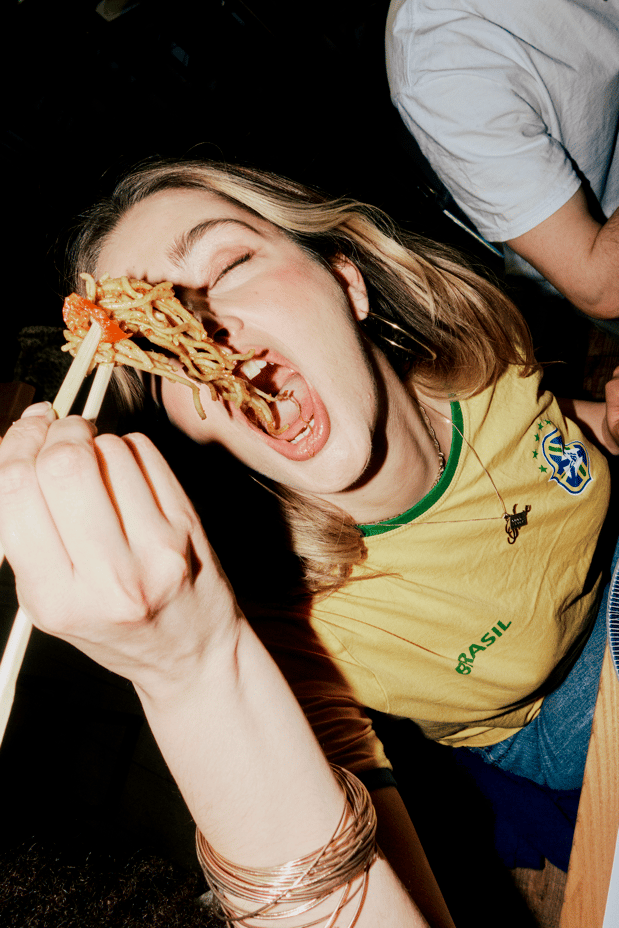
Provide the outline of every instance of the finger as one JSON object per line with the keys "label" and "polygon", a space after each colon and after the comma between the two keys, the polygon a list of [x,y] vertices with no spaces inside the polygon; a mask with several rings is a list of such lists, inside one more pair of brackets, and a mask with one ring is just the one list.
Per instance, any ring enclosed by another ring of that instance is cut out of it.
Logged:
{"label": "finger", "polygon": [[605,442],[609,450],[614,454],[619,453],[619,367],[614,372],[613,378],[605,384],[605,397],[606,401],[605,418],[603,431],[605,432]]}
{"label": "finger", "polygon": [[[178,485],[166,462],[145,436],[126,436],[120,441],[109,435],[102,435],[95,443],[101,469],[109,494],[113,501],[127,541],[133,553],[147,562],[152,561],[154,552],[160,547],[174,547],[180,552],[184,552],[190,528],[188,516],[184,512],[184,508],[191,511],[191,505]],[[176,484],[176,493],[173,506],[169,502],[169,484]],[[139,446],[145,449],[145,456],[138,453]]]}
{"label": "finger", "polygon": [[92,587],[100,587],[113,581],[117,575],[123,576],[130,567],[129,550],[122,526],[100,469],[91,429],[88,423],[80,417],[70,417],[59,421],[49,430],[45,443],[37,457],[36,470],[40,488],[73,570],[83,577],[89,577]]}
{"label": "finger", "polygon": [[606,383],[605,388],[605,396],[607,408],[607,412],[614,414],[619,414],[619,368],[614,371],[613,378]]}
{"label": "finger", "polygon": [[229,584],[205,534],[202,524],[184,490],[161,454],[145,436],[140,434],[133,434],[124,437],[131,448],[137,463],[149,484],[150,490],[158,508],[172,529],[177,540],[177,544],[189,541],[195,557],[201,566],[209,565],[209,582],[213,583],[217,575],[223,581],[222,594],[228,596]]}
{"label": "finger", "polygon": [[[44,417],[52,412],[52,404],[48,401],[43,401],[29,406],[21,413],[21,418],[36,417],[34,416]],[[54,411],[52,420],[56,418],[56,414]]]}
{"label": "finger", "polygon": [[44,416],[35,415],[27,416],[15,422],[8,431],[0,447],[0,537],[4,550],[16,573],[26,570],[37,559],[40,552],[49,548],[54,556],[50,569],[62,573],[66,570],[68,562],[36,475],[36,459],[46,440],[49,428],[55,417],[49,410]]}
{"label": "finger", "polygon": [[187,558],[190,544],[200,561],[216,561],[206,538],[200,521],[184,490],[159,451],[143,434],[125,435],[126,448],[131,452],[134,467],[141,478],[141,484],[136,475],[135,484],[129,483],[129,477],[133,478],[132,468],[127,468],[114,477],[115,496],[132,549],[143,560],[152,562],[153,544],[155,538],[162,549],[173,548]]}
{"label": "finger", "polygon": [[[29,415],[39,415],[44,416],[51,408],[51,403],[44,402],[26,408],[23,412],[21,417],[23,418]],[[0,544],[0,565],[4,559],[4,550]],[[2,444],[4,438],[0,435],[0,444]]]}
{"label": "finger", "polygon": [[138,433],[125,436],[125,440],[132,451],[135,460],[148,483],[152,494],[160,511],[170,523],[182,526],[183,531],[188,533],[194,530],[200,523],[195,511],[184,490],[162,455],[147,437]]}
{"label": "finger", "polygon": [[136,462],[148,483],[155,504],[174,536],[174,551],[182,554],[188,573],[182,579],[177,571],[178,563],[174,558],[162,556],[165,552],[159,548],[160,568],[148,543],[148,536],[143,533],[146,544],[141,551],[141,556],[148,559],[156,573],[152,580],[151,589],[158,583],[163,590],[167,579],[167,590],[178,593],[191,591],[192,604],[185,600],[187,606],[177,613],[177,624],[172,624],[172,636],[180,638],[188,634],[189,617],[195,609],[196,602],[200,603],[197,622],[203,636],[205,627],[209,624],[211,636],[216,631],[225,637],[235,625],[239,614],[234,593],[216,554],[211,547],[200,520],[183,488],[158,450],[143,434],[134,434],[124,437],[133,452]]}

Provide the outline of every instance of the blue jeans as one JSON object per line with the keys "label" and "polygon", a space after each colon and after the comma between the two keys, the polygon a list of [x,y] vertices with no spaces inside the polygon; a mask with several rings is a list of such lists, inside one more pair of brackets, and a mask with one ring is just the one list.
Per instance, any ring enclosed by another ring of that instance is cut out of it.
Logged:
{"label": "blue jeans", "polygon": [[[607,636],[606,614],[609,589],[609,583],[605,588],[594,627],[584,649],[569,674],[560,686],[544,700],[540,713],[535,720],[515,734],[497,744],[483,748],[460,748],[456,750],[471,751],[480,755],[490,764],[555,790],[573,790],[581,787]],[[612,561],[613,572],[618,559],[619,542]]]}

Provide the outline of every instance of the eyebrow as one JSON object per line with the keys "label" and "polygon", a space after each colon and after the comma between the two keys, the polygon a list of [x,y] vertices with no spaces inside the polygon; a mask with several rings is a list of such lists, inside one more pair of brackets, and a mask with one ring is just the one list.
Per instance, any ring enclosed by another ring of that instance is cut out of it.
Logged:
{"label": "eyebrow", "polygon": [[230,224],[240,226],[260,235],[258,230],[248,223],[241,220],[230,218],[219,218],[202,221],[189,230],[178,236],[168,250],[167,256],[174,266],[178,268],[186,261],[195,245],[216,228]]}

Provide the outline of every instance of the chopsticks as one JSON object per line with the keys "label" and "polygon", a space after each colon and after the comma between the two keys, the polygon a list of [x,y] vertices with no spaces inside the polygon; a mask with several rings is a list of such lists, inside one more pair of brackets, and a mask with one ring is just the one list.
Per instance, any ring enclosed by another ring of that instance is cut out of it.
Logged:
{"label": "chopsticks", "polygon": [[[0,744],[1,744],[14,700],[16,683],[33,626],[23,609],[18,609],[0,664]],[[87,335],[83,340],[52,405],[59,419],[66,417],[69,413],[98,348],[102,332],[101,327],[93,320]],[[98,415],[114,367],[112,363],[98,364],[82,415],[86,419],[93,422]],[[4,558],[0,551],[0,565]]]}
{"label": "chopsticks", "polygon": [[[93,321],[87,334],[83,340],[52,405],[59,419],[68,415],[98,348],[102,332],[100,325]],[[97,368],[93,382],[83,413],[83,417],[89,419],[95,418],[98,414],[113,368],[112,364],[100,364]],[[92,407],[89,414],[87,414],[88,405]]]}

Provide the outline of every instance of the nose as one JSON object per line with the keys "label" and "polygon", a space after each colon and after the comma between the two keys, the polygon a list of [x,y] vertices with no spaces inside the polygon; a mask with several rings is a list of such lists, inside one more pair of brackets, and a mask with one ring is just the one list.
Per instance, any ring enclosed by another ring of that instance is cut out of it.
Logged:
{"label": "nose", "polygon": [[233,343],[235,339],[239,337],[243,329],[243,323],[241,319],[232,314],[215,314],[208,301],[201,294],[186,292],[179,298],[205,330],[210,338],[224,344]]}
{"label": "nose", "polygon": [[220,316],[215,317],[207,311],[195,311],[194,309],[193,314],[202,325],[210,338],[219,343],[231,348],[234,348],[234,343],[239,337],[243,329],[243,323],[241,319],[232,315]]}
{"label": "nose", "polygon": [[243,323],[239,318],[232,316],[226,316],[224,317],[210,318],[210,320],[204,320],[206,331],[213,340],[232,348],[234,347],[234,343],[239,337],[243,328]]}

